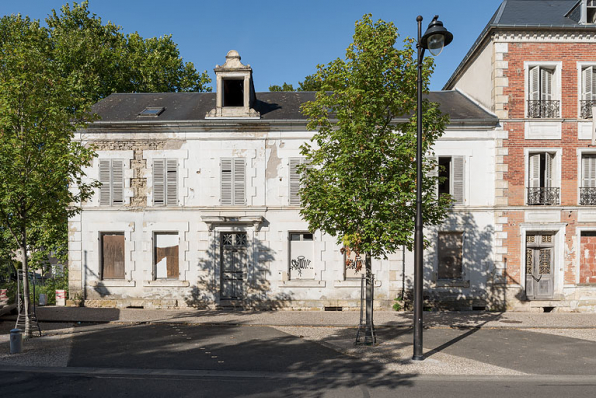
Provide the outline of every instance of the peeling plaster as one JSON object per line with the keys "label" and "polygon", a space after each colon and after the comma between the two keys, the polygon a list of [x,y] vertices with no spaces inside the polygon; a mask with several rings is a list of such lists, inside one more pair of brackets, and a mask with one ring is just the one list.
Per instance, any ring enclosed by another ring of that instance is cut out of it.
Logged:
{"label": "peeling plaster", "polygon": [[266,141],[266,149],[270,149],[270,154],[267,160],[266,175],[266,179],[274,179],[279,175],[278,170],[281,165],[281,160],[278,156],[278,151],[276,141]]}

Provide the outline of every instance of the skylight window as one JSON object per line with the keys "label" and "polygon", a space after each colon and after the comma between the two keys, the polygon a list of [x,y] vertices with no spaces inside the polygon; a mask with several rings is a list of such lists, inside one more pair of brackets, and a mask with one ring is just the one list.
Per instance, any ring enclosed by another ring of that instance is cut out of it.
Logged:
{"label": "skylight window", "polygon": [[165,109],[164,107],[146,107],[144,110],[139,113],[139,116],[147,116],[156,117],[160,115]]}

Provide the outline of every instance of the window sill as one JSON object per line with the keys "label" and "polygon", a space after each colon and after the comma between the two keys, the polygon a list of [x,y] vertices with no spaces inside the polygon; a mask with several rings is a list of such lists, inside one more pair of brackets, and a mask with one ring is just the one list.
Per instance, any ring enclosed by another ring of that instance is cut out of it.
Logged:
{"label": "window sill", "polygon": [[434,287],[437,288],[460,287],[465,288],[469,288],[470,286],[470,281],[468,280],[464,280],[455,279],[451,280],[439,280],[434,283]]}
{"label": "window sill", "polygon": [[91,288],[92,287],[132,287],[136,286],[136,282],[134,281],[129,281],[122,279],[123,280],[113,279],[107,279],[109,280],[94,281],[90,283]]}
{"label": "window sill", "polygon": [[143,287],[189,287],[190,285],[189,281],[177,280],[167,280],[163,279],[165,280],[147,280],[143,281]]}
{"label": "window sill", "polygon": [[[361,280],[359,279],[353,279],[349,280],[335,280],[333,284],[334,289],[335,288],[357,288],[361,287]],[[375,280],[375,287],[380,287],[381,285],[381,281],[379,280]]]}
{"label": "window sill", "polygon": [[307,288],[322,288],[326,286],[326,282],[324,281],[308,280],[288,280],[290,281],[285,281],[279,286],[282,287],[286,287]]}

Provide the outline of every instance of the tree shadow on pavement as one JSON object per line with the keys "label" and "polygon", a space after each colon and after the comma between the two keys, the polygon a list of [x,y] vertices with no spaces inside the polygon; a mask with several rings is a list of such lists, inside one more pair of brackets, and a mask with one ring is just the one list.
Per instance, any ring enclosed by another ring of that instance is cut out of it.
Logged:
{"label": "tree shadow on pavement", "polygon": [[[107,328],[73,336],[71,355],[68,363],[68,367],[142,369],[205,370],[217,372],[239,372],[237,377],[249,376],[259,380],[274,377],[304,380],[300,383],[301,395],[320,396],[329,391],[360,385],[371,387],[382,386],[391,389],[412,386],[411,380],[417,374],[402,374],[387,371],[382,364],[366,361],[345,355],[319,344],[263,326],[221,325],[217,326],[170,324],[147,324],[125,327]],[[269,393],[277,393],[281,396],[296,395],[295,386],[287,391],[262,391]],[[325,382],[311,382],[316,379]],[[263,381],[263,388],[268,389]]]}

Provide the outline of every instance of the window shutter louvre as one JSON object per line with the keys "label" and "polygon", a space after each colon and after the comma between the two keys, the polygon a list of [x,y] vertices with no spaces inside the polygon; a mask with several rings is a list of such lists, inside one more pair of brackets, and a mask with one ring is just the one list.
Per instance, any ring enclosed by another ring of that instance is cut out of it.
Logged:
{"label": "window shutter louvre", "polygon": [[541,78],[541,100],[552,100],[552,78],[553,72],[550,70],[540,68]]}
{"label": "window shutter louvre", "polygon": [[168,159],[166,162],[167,171],[166,169],[166,204],[169,206],[175,206],[178,204],[177,201],[177,159]]}
{"label": "window shutter louvre", "polygon": [[540,91],[539,78],[540,68],[536,66],[529,70],[530,75],[529,84],[529,100],[540,100]]}
{"label": "window shutter louvre", "polygon": [[164,196],[165,189],[164,178],[164,159],[154,159],[153,166],[153,201],[155,205],[165,205]]}
{"label": "window shutter louvre", "polygon": [[583,81],[582,90],[582,98],[585,100],[592,100],[593,88],[594,83],[593,80],[593,67],[588,67],[582,70],[582,83]]}
{"label": "window shutter louvre", "polygon": [[232,205],[232,160],[228,158],[224,159],[221,159],[221,203],[224,205]]}
{"label": "window shutter louvre", "polygon": [[540,187],[540,154],[532,154],[529,158],[530,162],[529,169],[529,187],[536,188]]}
{"label": "window shutter louvre", "polygon": [[112,204],[123,204],[123,191],[124,187],[123,168],[123,160],[112,160]]}
{"label": "window shutter louvre", "polygon": [[582,183],[582,187],[587,188],[591,188],[596,187],[596,156],[592,155],[582,157],[582,177],[583,181]]}
{"label": "window shutter louvre", "polygon": [[299,188],[300,190],[300,175],[298,170],[298,166],[302,163],[300,158],[290,158],[289,161],[289,205],[300,205]]}
{"label": "window shutter louvre", "polygon": [[464,156],[453,156],[452,159],[452,175],[453,187],[452,196],[456,204],[464,204]]}
{"label": "window shutter louvre", "polygon": [[100,198],[99,196],[100,205],[104,205],[107,206],[111,204],[110,195],[111,190],[110,177],[110,160],[99,160],[99,181],[102,185],[100,187]]}
{"label": "window shutter louvre", "polygon": [[546,152],[545,157],[545,187],[548,188],[552,187],[553,183],[552,179],[553,173],[553,161],[554,155]]}
{"label": "window shutter louvre", "polygon": [[246,201],[245,194],[245,158],[235,158],[234,161],[233,179],[234,185],[234,193],[233,205],[244,205]]}

